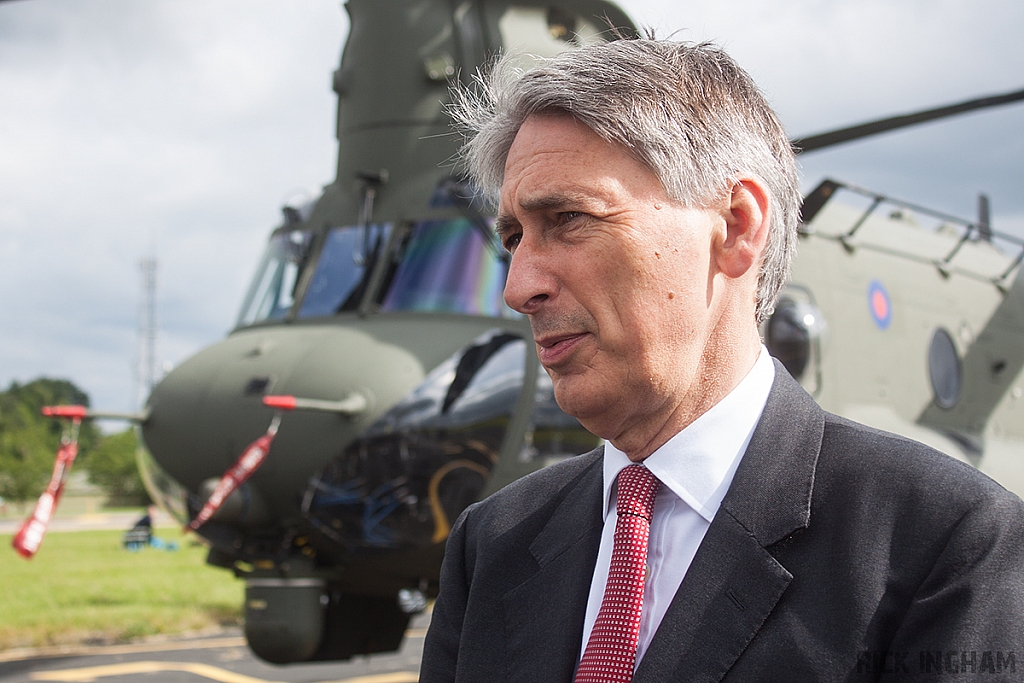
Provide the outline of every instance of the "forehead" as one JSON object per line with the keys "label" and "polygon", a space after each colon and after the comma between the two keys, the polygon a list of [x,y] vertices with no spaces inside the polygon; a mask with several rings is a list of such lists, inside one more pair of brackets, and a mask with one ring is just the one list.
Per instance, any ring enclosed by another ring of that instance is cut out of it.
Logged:
{"label": "forehead", "polygon": [[650,194],[664,195],[664,189],[659,179],[647,166],[637,160],[621,145],[606,141],[584,124],[567,115],[533,115],[525,120],[514,139],[506,159],[500,202],[501,212],[510,212],[539,200],[546,195],[589,196],[596,200],[607,199],[624,192],[629,195]]}

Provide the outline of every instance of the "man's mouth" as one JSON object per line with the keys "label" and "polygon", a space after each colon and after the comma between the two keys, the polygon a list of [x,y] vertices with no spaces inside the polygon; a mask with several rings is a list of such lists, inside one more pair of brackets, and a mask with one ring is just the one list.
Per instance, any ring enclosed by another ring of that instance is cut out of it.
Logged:
{"label": "man's mouth", "polygon": [[549,335],[535,340],[541,364],[547,367],[554,366],[564,361],[570,356],[585,337],[587,333]]}

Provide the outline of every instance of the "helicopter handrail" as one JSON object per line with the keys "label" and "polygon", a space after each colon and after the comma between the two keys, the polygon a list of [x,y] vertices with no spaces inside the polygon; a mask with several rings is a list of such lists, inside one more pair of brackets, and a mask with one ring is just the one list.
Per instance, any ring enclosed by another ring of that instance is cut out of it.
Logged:
{"label": "helicopter handrail", "polygon": [[941,261],[941,266],[947,266],[960,250],[963,245],[969,240],[974,233],[974,224],[969,224],[955,246]]}
{"label": "helicopter handrail", "polygon": [[[837,189],[843,189],[871,200],[871,204],[859,215],[850,228],[837,235],[820,234],[819,236],[838,241],[849,251],[859,248],[867,248],[918,261],[933,263],[944,277],[948,277],[952,272],[989,281],[1005,293],[1007,279],[1024,261],[1024,239],[1015,235],[990,229],[983,230],[977,222],[883,194],[849,183],[827,179],[809,197],[813,196],[825,188],[824,200],[808,222],[813,221],[823,206],[831,201]],[[955,226],[962,231],[954,246],[942,258],[923,258],[918,254],[880,245],[853,242],[852,238],[861,228],[872,214],[884,203],[938,220],[945,224]],[[997,239],[1010,249],[1007,256],[1011,259],[1009,265],[997,274],[988,276],[972,271],[950,266],[952,261],[968,241],[986,241],[992,244]],[[805,234],[814,233],[805,224],[802,228]]]}
{"label": "helicopter handrail", "polygon": [[848,241],[863,225],[867,219],[883,201],[883,198],[876,196],[871,204],[861,215],[851,228],[842,236],[841,240],[843,244],[847,249],[852,249],[851,245]]}
{"label": "helicopter handrail", "polygon": [[1011,264],[1002,274],[998,279],[1000,288],[1004,286],[1005,281],[1013,270],[1019,266],[1024,259],[1024,245],[1021,250]]}
{"label": "helicopter handrail", "polygon": [[[880,203],[887,203],[892,204],[950,222],[960,223],[965,226],[975,224],[967,219],[897,198],[886,195],[846,182],[832,180],[838,187],[849,190],[860,195],[874,199],[878,199]],[[1019,241],[1024,245],[1024,240],[1013,237],[1014,241]]]}

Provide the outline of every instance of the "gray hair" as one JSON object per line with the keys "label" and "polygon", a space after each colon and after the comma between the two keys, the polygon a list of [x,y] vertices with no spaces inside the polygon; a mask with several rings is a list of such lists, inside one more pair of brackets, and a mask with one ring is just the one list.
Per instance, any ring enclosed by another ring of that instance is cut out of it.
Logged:
{"label": "gray hair", "polygon": [[787,279],[795,250],[800,201],[795,157],[783,127],[750,76],[721,49],[714,45],[646,39],[620,40],[570,49],[523,73],[515,56],[502,57],[472,87],[455,91],[451,114],[467,141],[461,152],[469,173],[492,201],[499,194],[507,154],[522,123],[533,114],[562,113],[572,116],[609,143],[618,144],[656,174],[671,197],[690,206],[707,206],[728,191],[740,176],[755,176],[765,184],[770,195],[770,230],[762,259],[756,296],[756,318],[759,325],[772,313],[777,295]]}

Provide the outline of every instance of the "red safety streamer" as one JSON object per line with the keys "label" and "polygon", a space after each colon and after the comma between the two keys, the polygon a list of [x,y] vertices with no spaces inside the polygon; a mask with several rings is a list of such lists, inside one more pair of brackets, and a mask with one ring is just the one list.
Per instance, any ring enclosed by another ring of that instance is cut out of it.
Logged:
{"label": "red safety streamer", "polygon": [[72,418],[72,426],[64,436],[57,454],[51,479],[46,489],[39,498],[32,514],[23,524],[12,540],[12,546],[19,554],[28,559],[32,558],[40,547],[53,514],[60,500],[68,474],[78,452],[77,436],[81,420],[80,415],[64,415],[57,411],[47,412],[49,408],[43,408],[44,414]]}
{"label": "red safety streamer", "polygon": [[194,531],[198,529],[212,517],[231,493],[249,478],[262,464],[266,458],[273,440],[278,430],[281,413],[277,412],[274,417],[266,433],[250,444],[236,461],[225,473],[199,513],[191,522],[186,529]]}

